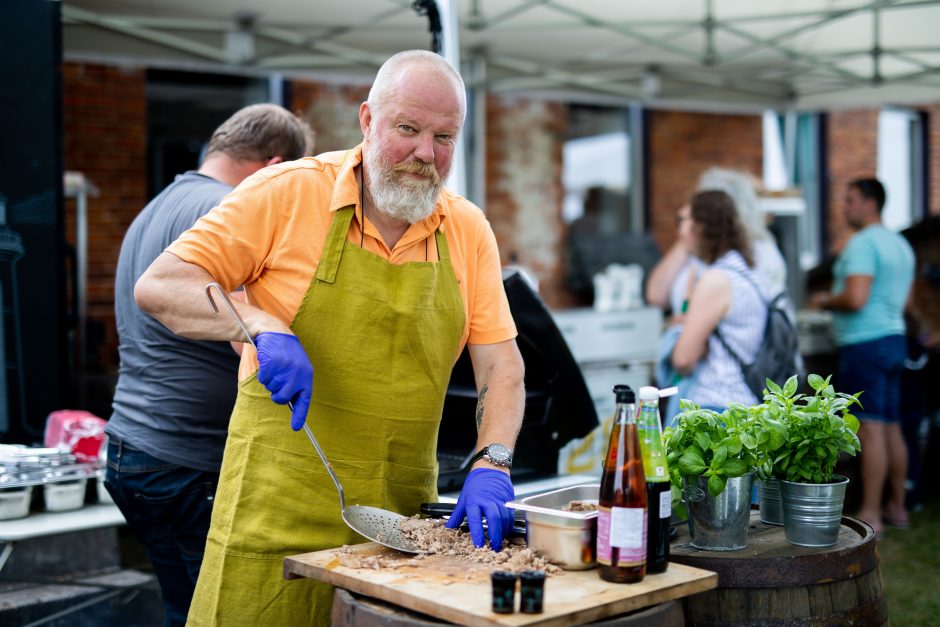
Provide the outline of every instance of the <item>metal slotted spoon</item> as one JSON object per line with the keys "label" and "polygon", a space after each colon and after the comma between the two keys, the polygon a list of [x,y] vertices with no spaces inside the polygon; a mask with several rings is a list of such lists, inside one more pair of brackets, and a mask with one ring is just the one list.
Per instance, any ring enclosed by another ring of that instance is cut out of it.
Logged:
{"label": "metal slotted spoon", "polygon": [[[303,428],[338,490],[342,518],[349,527],[359,534],[384,546],[408,553],[420,553],[421,551],[402,533],[400,524],[406,517],[387,510],[369,506],[346,506],[344,490],[338,478],[305,420]],[[211,289],[215,288],[249,342],[257,352],[257,347],[245,324],[220,284],[210,282],[205,289],[206,296],[214,312],[218,313],[219,309],[211,293]],[[287,402],[288,407],[293,411],[293,403]]]}

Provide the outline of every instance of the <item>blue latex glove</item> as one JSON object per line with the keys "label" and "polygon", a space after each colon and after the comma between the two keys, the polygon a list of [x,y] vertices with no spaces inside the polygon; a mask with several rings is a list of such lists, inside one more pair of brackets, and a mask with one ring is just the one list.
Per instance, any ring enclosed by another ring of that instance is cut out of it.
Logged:
{"label": "blue latex glove", "polygon": [[468,474],[453,512],[446,524],[446,528],[458,528],[466,517],[468,521],[472,540],[476,547],[483,547],[485,540],[482,520],[486,518],[491,548],[496,551],[501,550],[503,538],[509,535],[513,522],[514,515],[505,507],[505,503],[514,499],[514,489],[508,474],[498,470],[487,468],[476,468]]}
{"label": "blue latex glove", "polygon": [[293,403],[291,426],[293,430],[298,431],[303,427],[311,402],[313,386],[313,368],[299,340],[295,335],[271,332],[263,332],[256,335],[255,342],[257,348],[259,364],[258,379],[271,393],[272,400],[279,404]]}

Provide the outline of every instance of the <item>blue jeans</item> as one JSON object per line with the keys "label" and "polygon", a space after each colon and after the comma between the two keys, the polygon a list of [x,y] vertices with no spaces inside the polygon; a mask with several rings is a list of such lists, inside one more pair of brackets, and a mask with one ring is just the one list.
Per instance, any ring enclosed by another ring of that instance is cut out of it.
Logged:
{"label": "blue jeans", "polygon": [[219,474],[181,467],[158,459],[121,441],[111,440],[108,446],[105,486],[127,521],[130,528],[147,550],[160,585],[166,612],[165,623],[167,627],[185,625],[203,557]]}

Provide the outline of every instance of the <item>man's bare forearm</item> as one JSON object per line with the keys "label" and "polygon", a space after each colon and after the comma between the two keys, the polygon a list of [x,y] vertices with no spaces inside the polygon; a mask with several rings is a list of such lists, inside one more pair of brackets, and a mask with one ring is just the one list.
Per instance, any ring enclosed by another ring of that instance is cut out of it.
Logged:
{"label": "man's bare forearm", "polygon": [[[479,394],[476,415],[478,434],[476,451],[491,443],[499,443],[513,449],[522,424],[525,405],[524,374],[524,365],[515,340],[493,345],[470,345],[470,352]],[[487,467],[492,466],[484,460],[479,460],[473,467]]]}
{"label": "man's bare forearm", "polygon": [[[134,291],[135,302],[144,311],[158,320],[175,333],[189,339],[227,341],[245,341],[245,336],[215,291],[213,295],[219,308],[218,315],[210,306],[205,295],[205,286],[216,280],[199,265],[189,263],[170,253],[164,252],[151,265],[136,283]],[[262,331],[274,331],[291,334],[289,327],[277,318],[249,304],[235,301],[234,305],[248,328],[253,338]]]}

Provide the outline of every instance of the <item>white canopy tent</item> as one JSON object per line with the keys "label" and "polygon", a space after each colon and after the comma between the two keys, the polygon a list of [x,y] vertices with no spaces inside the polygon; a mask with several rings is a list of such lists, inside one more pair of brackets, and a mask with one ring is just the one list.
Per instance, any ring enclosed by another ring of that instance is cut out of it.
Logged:
{"label": "white canopy tent", "polygon": [[[720,109],[804,108],[811,109],[940,101],[940,42],[935,31],[940,23],[940,2],[932,0],[668,0],[645,2],[610,0],[440,0],[445,21],[452,6],[459,33],[459,52],[469,84],[495,92],[555,95],[569,101],[640,102],[656,105]],[[244,72],[356,77],[369,81],[379,63],[398,50],[429,47],[428,19],[417,14],[410,0],[184,0],[62,0],[66,59],[121,59],[153,66],[238,68]]]}

